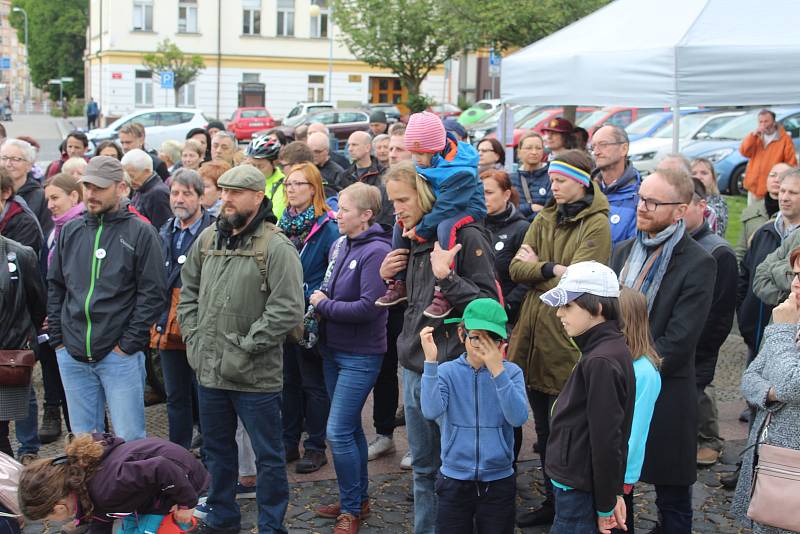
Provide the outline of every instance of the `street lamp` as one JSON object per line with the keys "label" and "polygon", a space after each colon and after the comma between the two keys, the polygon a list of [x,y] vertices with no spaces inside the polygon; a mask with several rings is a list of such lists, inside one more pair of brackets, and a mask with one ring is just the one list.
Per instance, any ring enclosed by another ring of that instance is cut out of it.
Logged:
{"label": "street lamp", "polygon": [[25,97],[26,101],[26,105],[30,100],[30,72],[29,51],[28,44],[29,46],[28,29],[28,15],[25,9],[18,6],[12,8],[12,12],[19,12],[23,14],[24,18],[24,31],[25,45],[26,63],[28,70],[26,80],[26,93]]}
{"label": "street lamp", "polygon": [[[327,81],[328,89],[328,101],[333,102],[332,95],[333,56],[333,7],[332,0],[328,0],[329,8],[327,30],[329,41],[328,75]],[[312,17],[320,17],[321,13],[321,7],[315,3],[310,6],[309,12]]]}

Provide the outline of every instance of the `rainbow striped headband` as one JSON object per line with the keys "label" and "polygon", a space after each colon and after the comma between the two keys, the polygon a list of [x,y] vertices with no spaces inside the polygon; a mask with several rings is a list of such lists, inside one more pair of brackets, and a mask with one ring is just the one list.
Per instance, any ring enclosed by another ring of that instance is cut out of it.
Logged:
{"label": "rainbow striped headband", "polygon": [[550,174],[557,174],[573,180],[588,188],[590,187],[591,182],[589,173],[583,170],[558,160],[550,161],[548,172]]}

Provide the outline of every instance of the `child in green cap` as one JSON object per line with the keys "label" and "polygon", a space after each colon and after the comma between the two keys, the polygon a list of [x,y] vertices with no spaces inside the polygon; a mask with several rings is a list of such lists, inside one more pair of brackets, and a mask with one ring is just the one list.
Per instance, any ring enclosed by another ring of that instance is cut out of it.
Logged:
{"label": "child in green cap", "polygon": [[490,297],[473,300],[465,309],[463,318],[447,319],[447,323],[459,323],[458,334],[467,351],[457,359],[439,364],[432,326],[423,328],[420,335],[425,358],[424,371],[421,381],[421,408],[424,416],[431,421],[441,417],[441,468],[435,485],[438,498],[437,529],[441,532],[472,532],[474,523],[477,533],[514,533],[516,486],[513,464],[513,429],[524,424],[528,416],[528,404],[522,371],[517,365],[503,360],[503,351],[507,336],[507,315],[502,305]]}

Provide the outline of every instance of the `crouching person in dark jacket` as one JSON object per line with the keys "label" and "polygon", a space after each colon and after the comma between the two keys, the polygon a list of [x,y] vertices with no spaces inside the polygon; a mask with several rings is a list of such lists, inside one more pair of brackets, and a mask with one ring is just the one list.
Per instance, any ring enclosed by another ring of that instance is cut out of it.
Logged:
{"label": "crouching person in dark jacket", "polygon": [[39,460],[25,467],[20,477],[18,495],[22,514],[30,520],[76,521],[78,525],[88,523],[90,534],[111,534],[114,519],[123,518],[122,531],[135,528],[140,521],[156,520],[152,531],[156,531],[161,520],[174,522],[184,526],[193,522],[192,515],[200,495],[205,492],[210,482],[209,474],[197,458],[186,449],[159,438],[149,438],[130,442],[105,434],[82,434],[66,444],[65,455],[56,458]]}
{"label": "crouching person in dark jacket", "polygon": [[421,405],[424,416],[431,421],[443,416],[441,428],[441,466],[436,485],[438,499],[437,532],[472,532],[474,523],[477,533],[514,533],[516,485],[513,463],[514,428],[522,426],[528,417],[527,395],[522,371],[516,364],[504,361],[502,351],[507,335],[507,316],[501,304],[494,299],[481,298],[473,301],[465,308],[463,319],[447,319],[445,323],[459,323],[458,336],[466,350],[458,359],[438,364],[438,350],[433,338],[434,328],[426,325],[419,334],[425,356],[424,371],[421,383]]}
{"label": "crouching person in dark jacket", "polygon": [[566,331],[583,353],[554,404],[548,448],[555,453],[547,456],[545,469],[554,486],[555,516],[551,534],[567,534],[597,532],[610,533],[612,528],[624,528],[626,517],[625,504],[622,497],[628,447],[635,400],[635,378],[632,359],[625,339],[620,330],[619,283],[613,270],[597,262],[579,262],[568,267],[557,286],[539,297],[545,304],[558,308],[557,315]]}

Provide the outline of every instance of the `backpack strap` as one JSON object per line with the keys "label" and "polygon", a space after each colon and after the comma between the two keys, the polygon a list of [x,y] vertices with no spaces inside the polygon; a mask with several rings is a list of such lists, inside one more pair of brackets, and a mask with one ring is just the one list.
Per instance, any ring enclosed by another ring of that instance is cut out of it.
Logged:
{"label": "backpack strap", "polygon": [[260,289],[266,292],[268,288],[267,281],[267,270],[268,248],[273,236],[282,231],[272,223],[265,223],[262,235],[253,238],[251,250],[236,249],[232,250],[226,249],[215,249],[211,247],[216,240],[217,232],[216,227],[211,231],[201,236],[202,240],[199,244],[200,248],[201,246],[203,262],[207,256],[229,256],[252,257],[256,263],[263,281]]}

